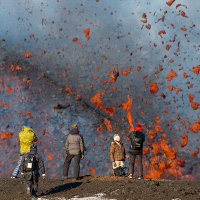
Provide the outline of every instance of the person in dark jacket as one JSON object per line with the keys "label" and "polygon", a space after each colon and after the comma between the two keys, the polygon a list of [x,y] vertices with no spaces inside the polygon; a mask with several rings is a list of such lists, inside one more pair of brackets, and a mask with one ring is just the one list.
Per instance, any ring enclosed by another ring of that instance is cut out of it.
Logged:
{"label": "person in dark jacket", "polygon": [[112,166],[114,173],[115,176],[121,176],[125,175],[124,172],[124,163],[126,154],[125,153],[125,149],[122,142],[121,141],[120,136],[117,134],[115,134],[113,138],[114,140],[115,141],[111,143],[110,150],[110,161],[112,162]]}
{"label": "person in dark jacket", "polygon": [[23,126],[21,132],[19,134],[20,150],[20,157],[18,161],[18,163],[13,172],[11,178],[17,178],[18,176],[18,175],[20,168],[23,157],[23,155],[27,154],[31,151],[30,150],[31,145],[38,142],[38,139],[35,133],[30,125],[25,125],[27,126]]}
{"label": "person in dark jacket", "polygon": [[65,145],[66,153],[66,157],[64,163],[63,174],[63,178],[68,178],[68,174],[71,161],[74,159],[74,177],[77,179],[79,179],[80,169],[80,160],[83,159],[84,159],[84,142],[83,137],[79,134],[79,130],[77,124],[73,124],[71,127],[71,131],[70,132],[67,136]]}
{"label": "person in dark jacket", "polygon": [[32,197],[32,199],[36,199],[36,194],[38,190],[38,185],[40,174],[41,171],[43,179],[46,175],[45,174],[45,169],[43,161],[39,154],[37,152],[37,146],[34,144],[32,144],[30,148],[30,153],[27,154],[23,156],[22,160],[21,169],[21,173],[22,177],[24,177],[27,183],[26,187],[27,191],[27,194],[30,194]]}
{"label": "person in dark jacket", "polygon": [[136,157],[138,157],[139,161],[139,167],[138,165],[139,170],[139,174],[138,179],[142,179],[143,177],[143,166],[142,162],[143,148],[143,144],[145,140],[145,136],[142,132],[142,128],[141,125],[137,125],[134,132],[130,134],[129,138],[131,143],[129,151],[129,176],[127,177],[132,178],[133,178],[135,163]]}

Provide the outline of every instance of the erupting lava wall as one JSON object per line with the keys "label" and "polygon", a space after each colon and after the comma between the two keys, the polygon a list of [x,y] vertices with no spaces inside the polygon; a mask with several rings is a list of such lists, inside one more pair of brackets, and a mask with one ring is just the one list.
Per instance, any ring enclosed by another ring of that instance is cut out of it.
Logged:
{"label": "erupting lava wall", "polygon": [[200,86],[200,61],[199,57],[200,41],[199,0],[188,1],[184,0],[165,0],[161,1],[139,0],[128,0],[124,1],[116,0],[37,0],[33,1],[21,0],[0,0],[0,67],[0,147],[1,151],[0,162],[0,177],[9,176],[17,162],[19,149],[17,139],[18,133],[24,124],[32,124],[34,130],[40,138],[39,151],[44,157],[48,175],[53,178],[61,176],[64,153],[64,142],[71,123],[77,122],[85,139],[86,157],[81,166],[82,174],[103,175],[112,173],[109,161],[109,146],[114,133],[119,133],[128,149],[127,136],[138,122],[142,125],[147,138],[144,151],[144,169],[146,178],[170,178],[191,179],[198,178],[200,173],[199,150],[200,116]]}

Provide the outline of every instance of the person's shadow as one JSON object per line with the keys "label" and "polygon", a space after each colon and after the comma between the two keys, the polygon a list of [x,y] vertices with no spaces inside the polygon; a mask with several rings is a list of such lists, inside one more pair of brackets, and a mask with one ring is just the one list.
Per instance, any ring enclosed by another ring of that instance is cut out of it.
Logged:
{"label": "person's shadow", "polygon": [[77,187],[81,185],[83,183],[81,182],[76,182],[72,183],[68,183],[61,185],[59,185],[48,190],[44,192],[40,195],[38,196],[43,196],[57,193],[62,192],[64,192]]}

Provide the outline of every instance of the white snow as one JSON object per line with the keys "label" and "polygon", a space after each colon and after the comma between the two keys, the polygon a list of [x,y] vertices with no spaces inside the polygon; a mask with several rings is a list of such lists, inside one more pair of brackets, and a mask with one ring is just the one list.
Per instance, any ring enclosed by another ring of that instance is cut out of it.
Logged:
{"label": "white snow", "polygon": [[99,193],[94,196],[90,197],[81,197],[83,198],[76,196],[75,197],[68,199],[63,197],[62,199],[62,197],[60,198],[61,197],[49,198],[37,198],[37,200],[117,200],[115,199],[110,199],[103,197],[106,195],[102,193]]}

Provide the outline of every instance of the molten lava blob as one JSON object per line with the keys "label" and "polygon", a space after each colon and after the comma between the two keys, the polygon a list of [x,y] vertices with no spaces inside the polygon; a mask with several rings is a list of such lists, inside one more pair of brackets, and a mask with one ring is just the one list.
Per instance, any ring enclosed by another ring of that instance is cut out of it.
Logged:
{"label": "molten lava blob", "polygon": [[111,120],[109,120],[105,118],[104,119],[104,123],[108,131],[108,132],[112,132],[113,128],[112,130],[112,125],[110,121]]}
{"label": "molten lava blob", "polygon": [[126,112],[127,110],[127,117],[129,124],[130,128],[129,126],[129,132],[130,132],[134,131],[133,120],[131,113],[131,110],[133,106],[133,101],[128,94],[128,99],[126,103],[119,105],[119,107],[122,107]]}
{"label": "molten lava blob", "polygon": [[114,108],[105,108],[104,106],[103,97],[105,93],[105,90],[104,90],[97,92],[90,100],[91,103],[95,105],[95,106],[111,116],[112,116],[116,113],[116,109]]}
{"label": "molten lava blob", "polygon": [[200,65],[196,66],[194,66],[193,69],[193,73],[197,75],[200,73]]}
{"label": "molten lava blob", "polygon": [[131,68],[127,69],[122,69],[121,72],[124,76],[126,76],[130,74],[131,72]]}
{"label": "molten lava blob", "polygon": [[107,80],[108,83],[112,83],[116,82],[118,77],[119,77],[119,71],[118,70],[114,68],[113,71],[112,71],[108,74],[110,74],[110,77],[108,81]]}
{"label": "molten lava blob", "polygon": [[191,132],[192,131],[194,133],[198,133],[200,130],[200,120],[196,122],[195,122],[192,124],[191,124],[189,128]]}
{"label": "molten lava blob", "polygon": [[159,90],[159,88],[157,84],[158,83],[152,82],[150,85],[150,91],[152,94],[156,94]]}
{"label": "molten lava blob", "polygon": [[88,41],[90,38],[90,31],[91,33],[90,28],[86,28],[85,30],[84,28],[84,32],[85,36],[87,39]]}
{"label": "molten lava blob", "polygon": [[4,132],[0,134],[0,138],[3,140],[10,139],[12,139],[14,134],[12,133],[4,133]]}
{"label": "molten lava blob", "polygon": [[172,81],[173,79],[177,77],[177,73],[173,70],[171,70],[166,78],[168,81]]}
{"label": "molten lava blob", "polygon": [[32,57],[32,53],[30,52],[25,52],[24,55],[24,57],[28,59]]}
{"label": "molten lava blob", "polygon": [[188,143],[188,135],[187,134],[183,134],[182,136],[182,140],[181,147],[185,147]]}
{"label": "molten lava blob", "polygon": [[165,3],[169,6],[170,6],[176,1],[174,0],[169,0]]}

